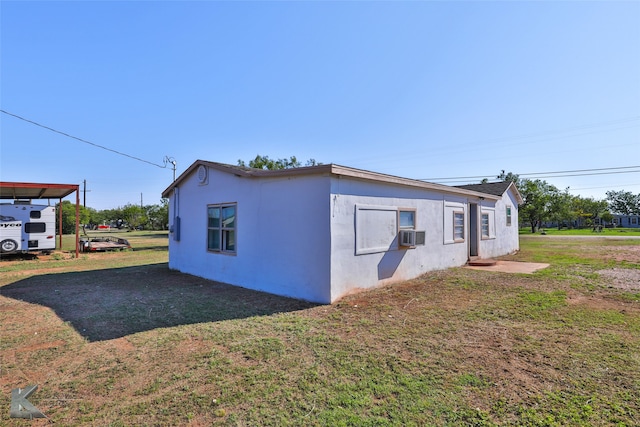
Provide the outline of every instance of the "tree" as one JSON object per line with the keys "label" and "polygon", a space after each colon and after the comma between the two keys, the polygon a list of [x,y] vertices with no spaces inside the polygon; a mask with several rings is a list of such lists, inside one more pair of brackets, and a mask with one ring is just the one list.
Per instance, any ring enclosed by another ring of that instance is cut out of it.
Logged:
{"label": "tree", "polygon": [[640,215],[640,194],[636,195],[627,191],[607,191],[606,194],[609,207],[614,214],[627,215]]}
{"label": "tree", "polygon": [[108,209],[96,212],[91,218],[91,223],[98,225],[102,224],[109,225],[113,223],[122,224],[124,215],[121,207],[113,209]]}
{"label": "tree", "polygon": [[168,214],[169,208],[168,199],[161,199],[161,205],[153,205],[145,206],[145,211],[148,222],[147,221],[147,226],[154,230],[161,230],[166,229],[168,222]]}
{"label": "tree", "polygon": [[560,191],[554,187],[550,189],[548,211],[550,220],[555,221],[558,225],[559,230],[562,226],[563,222],[571,220],[573,215],[572,208],[574,197],[569,194],[569,190],[568,188],[563,191]]}
{"label": "tree", "polygon": [[142,225],[147,221],[146,217],[145,212],[143,208],[135,204],[127,204],[122,209],[122,218],[128,225],[130,229],[134,229]]}
{"label": "tree", "polygon": [[[271,159],[267,156],[257,155],[254,160],[249,160],[248,167],[259,169],[272,170],[277,170],[301,167],[301,162],[294,156],[292,156],[288,159],[284,158],[275,160]],[[308,159],[304,166],[315,166],[320,164],[314,159]],[[246,167],[247,165],[244,161],[239,159],[238,162],[238,166]]]}
{"label": "tree", "polygon": [[[56,207],[57,210],[62,209],[62,230],[63,234],[71,234],[75,233],[76,209],[76,205],[71,203],[70,201],[64,200],[61,205],[59,203]],[[85,224],[89,222],[91,214],[89,210],[83,206],[79,206],[79,224]]]}
{"label": "tree", "polygon": [[579,221],[579,225],[593,226],[596,219],[601,217],[608,210],[608,204],[606,200],[596,200],[592,198],[582,198],[578,196],[573,199],[573,209]]}
{"label": "tree", "polygon": [[552,197],[553,194],[559,191],[557,188],[539,179],[533,180],[523,179],[519,189],[524,201],[520,209],[522,215],[530,224],[533,233],[535,233],[537,228],[541,222],[550,218],[550,212]]}
{"label": "tree", "polygon": [[612,223],[614,218],[612,214],[608,210],[604,212],[603,212],[601,216],[601,219],[606,223],[610,224]]}
{"label": "tree", "polygon": [[507,181],[515,183],[518,188],[521,183],[521,181],[518,175],[511,172],[505,173],[505,170],[502,170],[501,172],[496,178],[502,181]]}

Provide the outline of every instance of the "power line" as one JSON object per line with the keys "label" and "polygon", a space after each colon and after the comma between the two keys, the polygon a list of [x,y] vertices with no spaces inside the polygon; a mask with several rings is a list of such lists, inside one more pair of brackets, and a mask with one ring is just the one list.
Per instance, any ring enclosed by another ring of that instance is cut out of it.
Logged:
{"label": "power line", "polygon": [[[491,138],[483,140],[464,142],[459,141],[435,147],[430,147],[429,154],[431,156],[435,153],[445,153],[449,155],[455,153],[472,151],[485,150],[489,146],[501,145],[501,147],[506,147],[516,145],[521,146],[527,144],[532,144],[547,141],[595,134],[617,130],[630,128],[640,126],[640,116],[632,116],[608,121],[574,126],[568,128],[542,131],[510,136]],[[393,160],[419,156],[422,152],[418,152],[413,151],[382,156],[361,157],[357,160],[369,163],[386,162]]]}
{"label": "power line", "polygon": [[[569,191],[574,191],[589,190],[607,188],[611,188],[611,184],[606,186],[589,187],[583,188],[570,188]],[[640,185],[640,183],[635,183],[633,184],[617,184],[616,187],[621,188],[636,186]]]}
{"label": "power line", "polygon": [[[601,175],[627,173],[640,172],[640,170],[623,170],[626,169],[638,169],[640,166],[625,166],[621,167],[599,168],[562,171],[556,171],[540,172],[516,174],[520,177],[525,176],[545,178],[554,177],[561,177]],[[480,176],[472,176],[450,177],[432,178],[418,179],[425,181],[457,181],[469,179],[487,178],[488,175],[484,175]],[[600,172],[602,171],[612,171],[610,172]],[[576,175],[566,175],[569,174],[575,174]],[[583,172],[590,172],[588,173],[581,173]]]}
{"label": "power line", "polygon": [[86,140],[38,123],[7,111],[0,109],[0,112],[14,117],[24,121],[48,130],[62,135],[79,141],[107,151],[136,160],[142,162],[161,168],[166,168],[166,161],[164,165],[160,165],[122,152],[97,144]]}

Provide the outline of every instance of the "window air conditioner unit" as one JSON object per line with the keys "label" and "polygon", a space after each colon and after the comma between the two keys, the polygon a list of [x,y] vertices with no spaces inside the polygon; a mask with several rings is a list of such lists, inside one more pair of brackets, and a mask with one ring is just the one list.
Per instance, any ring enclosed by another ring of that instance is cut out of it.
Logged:
{"label": "window air conditioner unit", "polygon": [[425,231],[407,230],[400,230],[399,237],[399,245],[406,247],[412,247],[420,245],[425,245],[426,233]]}

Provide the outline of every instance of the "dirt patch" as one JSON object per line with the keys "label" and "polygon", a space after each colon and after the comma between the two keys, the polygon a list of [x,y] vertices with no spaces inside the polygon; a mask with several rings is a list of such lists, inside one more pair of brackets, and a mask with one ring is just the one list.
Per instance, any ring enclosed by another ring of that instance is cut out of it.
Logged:
{"label": "dirt patch", "polygon": [[113,340],[111,340],[111,344],[115,347],[114,348],[118,350],[127,352],[135,350],[135,346],[125,337],[121,337]]}
{"label": "dirt patch", "polygon": [[640,262],[640,245],[627,245],[621,246],[609,245],[607,246],[594,246],[586,247],[583,254],[611,261],[632,263],[639,264]]}
{"label": "dirt patch", "polygon": [[614,269],[610,269],[597,271],[597,273],[610,279],[611,287],[631,291],[640,291],[640,270],[634,269],[612,268]]}
{"label": "dirt patch", "polygon": [[57,340],[57,341],[35,344],[15,349],[15,352],[26,352],[42,350],[56,348],[66,345],[66,342],[62,340]]}

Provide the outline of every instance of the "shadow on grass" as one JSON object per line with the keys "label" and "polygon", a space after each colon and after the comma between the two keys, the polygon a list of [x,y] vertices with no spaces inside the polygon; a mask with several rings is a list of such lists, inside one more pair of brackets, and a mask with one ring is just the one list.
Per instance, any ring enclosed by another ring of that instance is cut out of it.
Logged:
{"label": "shadow on grass", "polygon": [[62,320],[71,324],[77,332],[91,341],[107,340],[157,328],[208,322],[213,322],[301,310],[312,307],[316,304],[219,283],[169,270],[166,263],[141,266],[90,271],[40,275],[24,279],[0,288],[0,294],[6,297],[50,307]]}
{"label": "shadow on grass", "polygon": [[168,248],[166,244],[165,245],[153,246],[137,246],[133,247],[132,251],[141,251],[145,250],[156,251],[161,251],[168,252]]}

